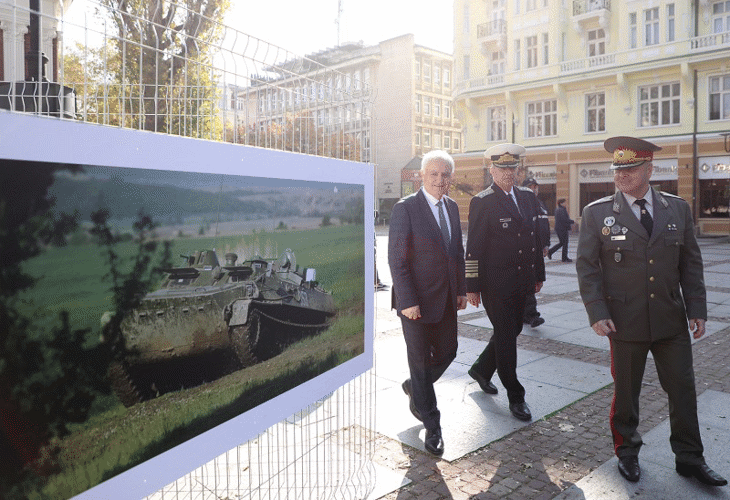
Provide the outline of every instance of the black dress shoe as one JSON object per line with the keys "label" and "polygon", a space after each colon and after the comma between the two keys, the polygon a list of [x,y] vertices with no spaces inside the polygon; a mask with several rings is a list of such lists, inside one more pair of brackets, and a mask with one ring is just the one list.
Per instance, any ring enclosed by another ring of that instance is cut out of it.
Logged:
{"label": "black dress shoe", "polygon": [[724,486],[728,484],[728,481],[711,469],[705,464],[694,465],[677,462],[676,465],[676,471],[681,475],[687,477],[694,477],[699,481],[707,485],[714,486]]}
{"label": "black dress shoe", "polygon": [[493,383],[482,376],[472,367],[468,371],[469,376],[478,382],[481,389],[487,394],[494,395],[498,393],[498,389]]}
{"label": "black dress shoe", "polygon": [[516,418],[520,420],[527,421],[531,420],[532,416],[530,410],[528,406],[524,401],[520,403],[510,403],[509,408],[512,413]]}
{"label": "black dress shoe", "polygon": [[422,418],[420,413],[416,407],[412,396],[411,387],[411,380],[407,378],[402,384],[402,389],[409,398],[409,408],[412,414],[417,420],[422,421]]}
{"label": "black dress shoe", "polygon": [[640,468],[638,458],[638,456],[627,456],[625,457],[619,457],[618,465],[618,469],[620,473],[623,477],[629,481],[635,482],[639,481],[640,477]]}
{"label": "black dress shoe", "polygon": [[545,322],[544,318],[538,316],[538,317],[534,319],[530,322],[530,326],[533,328],[535,328],[545,323]]}
{"label": "black dress shoe", "polygon": [[571,263],[573,262],[573,260],[569,258],[565,259],[563,259],[562,262]]}
{"label": "black dress shoe", "polygon": [[426,450],[430,453],[437,456],[441,456],[444,451],[444,444],[441,433],[441,429],[435,429],[431,430],[427,429],[424,444]]}

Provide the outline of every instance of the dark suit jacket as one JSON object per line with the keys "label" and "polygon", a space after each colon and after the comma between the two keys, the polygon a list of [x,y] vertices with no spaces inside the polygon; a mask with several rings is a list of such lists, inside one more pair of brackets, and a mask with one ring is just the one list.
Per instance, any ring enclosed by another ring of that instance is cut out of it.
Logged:
{"label": "dark suit jacket", "polygon": [[440,228],[431,210],[424,193],[420,191],[401,200],[393,207],[390,224],[388,256],[393,282],[393,306],[401,317],[401,311],[419,304],[422,317],[417,321],[425,323],[436,323],[443,317],[449,293],[451,297],[450,307],[457,311],[457,297],[467,295],[464,274],[464,251],[458,206],[452,199],[445,197],[451,228],[451,240],[448,251],[444,242]]}
{"label": "dark suit jacket", "polygon": [[677,196],[653,190],[653,228],[651,238],[620,193],[598,200],[584,207],[578,245],[576,266],[580,291],[591,325],[602,319],[612,319],[616,327],[614,338],[621,340],[651,341],[688,333],[687,318],[706,319],[707,315],[702,256],[694,234],[694,227],[689,205]]}
{"label": "dark suit jacket", "polygon": [[515,193],[524,214],[523,218],[513,200],[495,184],[475,196],[470,201],[466,267],[467,291],[501,295],[509,294],[516,286],[523,294],[534,292],[535,282],[545,282],[545,270],[542,249],[542,242],[537,230],[537,221],[540,213],[537,198],[529,188],[514,187]]}
{"label": "dark suit jacket", "polygon": [[555,217],[555,228],[556,234],[563,234],[567,233],[570,229],[572,224],[574,224],[574,220],[570,219],[567,210],[564,206],[559,205],[556,210]]}

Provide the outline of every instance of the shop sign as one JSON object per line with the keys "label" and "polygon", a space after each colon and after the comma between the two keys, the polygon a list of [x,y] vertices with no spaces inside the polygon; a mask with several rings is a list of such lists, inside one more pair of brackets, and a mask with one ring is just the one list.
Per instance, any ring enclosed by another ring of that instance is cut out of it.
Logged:
{"label": "shop sign", "polygon": [[724,157],[706,157],[698,159],[699,167],[699,173],[698,175],[699,179],[730,179],[730,156]]}
{"label": "shop sign", "polygon": [[537,181],[539,185],[546,184],[556,184],[557,180],[557,171],[556,166],[529,166],[526,170],[526,177],[532,177]]}

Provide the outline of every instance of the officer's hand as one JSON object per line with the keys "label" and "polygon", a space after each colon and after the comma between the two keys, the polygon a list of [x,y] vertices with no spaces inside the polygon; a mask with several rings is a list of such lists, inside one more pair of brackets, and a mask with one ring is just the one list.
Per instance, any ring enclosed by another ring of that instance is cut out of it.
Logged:
{"label": "officer's hand", "polygon": [[465,296],[458,296],[457,299],[457,309],[460,310],[465,309],[467,305],[467,297]]}
{"label": "officer's hand", "polygon": [[546,257],[548,255],[549,247],[547,246],[546,245],[543,249],[543,257]]}
{"label": "officer's hand", "polygon": [[535,287],[535,293],[541,292],[540,291],[543,286],[544,282],[536,282]]}
{"label": "officer's hand", "polygon": [[705,328],[706,320],[702,319],[690,319],[689,323],[690,331],[693,335],[693,339],[698,339],[702,337],[705,333]]}
{"label": "officer's hand", "polygon": [[615,333],[616,329],[611,319],[602,319],[593,324],[592,327],[596,333],[600,336],[606,336]]}
{"label": "officer's hand", "polygon": [[416,305],[403,310],[401,312],[402,315],[409,319],[414,320],[421,318],[420,307],[419,305]]}
{"label": "officer's hand", "polygon": [[476,307],[479,307],[480,303],[480,297],[479,293],[471,292],[467,292],[467,299],[469,303],[470,304]]}

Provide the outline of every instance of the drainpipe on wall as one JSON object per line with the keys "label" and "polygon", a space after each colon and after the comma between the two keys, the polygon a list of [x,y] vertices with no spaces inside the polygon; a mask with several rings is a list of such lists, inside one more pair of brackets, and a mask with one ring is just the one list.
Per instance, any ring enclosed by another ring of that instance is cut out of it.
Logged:
{"label": "drainpipe on wall", "polygon": [[698,120],[697,71],[696,68],[693,72],[693,98],[694,102],[693,113],[693,155],[692,159],[693,163],[693,173],[692,177],[693,185],[693,191],[692,198],[693,202],[692,206],[693,214],[693,219],[695,223],[695,233],[699,235],[699,227],[698,220],[700,212],[697,196],[697,189],[699,181],[698,177],[699,173],[698,164],[698,153],[697,138]]}

